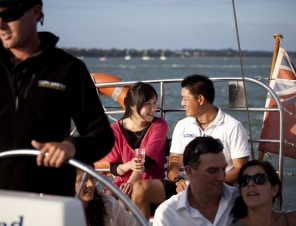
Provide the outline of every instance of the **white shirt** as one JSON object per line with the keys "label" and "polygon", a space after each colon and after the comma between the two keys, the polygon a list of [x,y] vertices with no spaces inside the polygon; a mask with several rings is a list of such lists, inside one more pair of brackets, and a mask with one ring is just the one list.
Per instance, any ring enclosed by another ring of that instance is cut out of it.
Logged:
{"label": "white shirt", "polygon": [[213,122],[204,130],[201,129],[194,117],[188,117],[179,121],[176,126],[174,130],[172,138],[172,142],[170,152],[177,154],[183,154],[185,149],[186,145],[196,137],[203,136],[211,136],[214,138],[219,138],[222,142],[224,146],[223,152],[225,156],[227,163],[226,171],[230,170],[233,166],[232,159],[235,159],[249,156],[250,152],[247,135],[245,130],[243,126],[240,122],[229,115],[225,113],[218,107],[219,110],[217,116]]}
{"label": "white shirt", "polygon": [[161,204],[156,210],[154,217],[154,221],[153,226],[188,226],[192,225],[197,226],[227,226],[232,225],[233,219],[230,215],[231,210],[237,197],[239,196],[239,192],[238,188],[230,186],[224,183],[223,186],[223,193],[219,205],[217,213],[214,220],[213,224],[198,211],[197,209],[193,208],[189,205],[188,198],[189,189],[190,185],[182,192],[175,195]]}
{"label": "white shirt", "polygon": [[106,214],[104,218],[105,226],[137,226],[141,225],[138,221],[135,216],[126,211],[123,207],[121,207],[118,201],[111,196],[110,195],[102,194],[102,198],[105,206]]}

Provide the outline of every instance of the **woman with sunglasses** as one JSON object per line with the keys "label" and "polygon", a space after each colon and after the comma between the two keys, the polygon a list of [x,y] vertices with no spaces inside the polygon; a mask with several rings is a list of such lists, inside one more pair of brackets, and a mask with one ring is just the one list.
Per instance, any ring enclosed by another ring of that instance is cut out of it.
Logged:
{"label": "woman with sunglasses", "polygon": [[274,168],[270,163],[266,161],[252,160],[245,164],[241,169],[238,175],[238,180],[241,196],[237,198],[237,199],[232,210],[232,214],[235,219],[233,225],[238,226],[260,226],[279,225],[283,226],[296,225],[296,212],[289,212],[277,211],[272,208],[277,198],[277,201],[280,207],[282,206],[282,184]]}
{"label": "woman with sunglasses", "polygon": [[[103,194],[98,193],[96,187],[96,183],[95,179],[91,176],[87,175],[87,177],[79,195],[84,207],[87,224],[87,226],[135,226],[139,224],[136,218],[131,214],[121,207],[119,203],[111,196]],[[84,172],[82,170],[76,169],[76,173],[75,194],[78,192]]]}

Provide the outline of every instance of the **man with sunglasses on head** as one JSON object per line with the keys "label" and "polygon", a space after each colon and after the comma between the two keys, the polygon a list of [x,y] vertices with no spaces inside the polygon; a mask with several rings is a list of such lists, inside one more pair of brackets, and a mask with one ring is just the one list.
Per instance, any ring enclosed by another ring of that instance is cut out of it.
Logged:
{"label": "man with sunglasses on head", "polygon": [[[73,158],[86,162],[94,162],[106,155],[113,145],[114,139],[112,131],[97,94],[96,88],[84,63],[55,47],[59,38],[48,32],[37,32],[37,22],[43,23],[42,0],[0,0],[0,106],[0,152],[16,149],[36,149],[41,151],[37,158],[25,156],[0,159],[0,189],[18,190],[50,194],[74,196],[75,168],[62,164],[69,159]],[[70,137],[71,120],[74,121],[79,135]]]}
{"label": "man with sunglasses on head", "polygon": [[239,195],[238,188],[230,186],[225,183],[227,162],[223,153],[223,145],[220,140],[205,136],[206,137],[195,137],[186,147],[183,156],[184,169],[189,179],[190,183],[185,190],[185,191],[173,196],[161,204],[157,209],[154,217],[154,221],[153,225],[158,226],[183,225],[226,226],[231,225],[234,219],[231,217],[230,213],[236,199]]}

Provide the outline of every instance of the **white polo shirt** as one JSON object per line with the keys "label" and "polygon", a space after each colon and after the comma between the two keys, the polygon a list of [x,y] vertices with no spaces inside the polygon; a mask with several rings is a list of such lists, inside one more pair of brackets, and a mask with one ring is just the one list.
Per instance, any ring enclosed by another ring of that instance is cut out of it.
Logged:
{"label": "white polo shirt", "polygon": [[222,142],[224,146],[223,152],[225,156],[228,165],[227,166],[226,171],[230,170],[233,166],[232,159],[242,158],[250,155],[250,151],[246,132],[243,126],[240,122],[229,115],[225,113],[218,107],[218,112],[217,116],[213,122],[204,130],[201,129],[194,117],[188,117],[179,121],[176,126],[173,133],[171,147],[170,152],[176,154],[183,154],[185,149],[186,145],[196,137],[203,136],[211,136],[214,138],[219,138]]}
{"label": "white polo shirt", "polygon": [[227,226],[231,225],[234,219],[230,215],[231,210],[237,197],[239,196],[239,192],[238,188],[230,186],[224,183],[223,186],[223,193],[221,198],[219,204],[218,210],[214,220],[213,224],[206,218],[196,209],[190,206],[188,200],[189,187],[188,185],[184,191],[173,196],[161,204],[156,210],[154,217],[154,221],[153,226],[170,226],[174,225],[187,226],[193,225],[212,226]]}

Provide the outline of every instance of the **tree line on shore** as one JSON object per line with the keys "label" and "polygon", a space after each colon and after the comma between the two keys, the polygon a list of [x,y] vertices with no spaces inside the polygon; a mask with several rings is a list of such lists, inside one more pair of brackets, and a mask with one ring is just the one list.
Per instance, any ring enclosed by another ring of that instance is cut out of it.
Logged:
{"label": "tree line on shore", "polygon": [[[66,48],[61,48],[70,54],[76,57],[123,57],[128,54],[132,57],[142,57],[145,51],[149,57],[160,57],[162,53],[167,57],[238,57],[239,55],[238,51],[233,49],[211,50],[194,49],[172,50],[150,49],[145,50],[127,49],[115,49],[115,48],[107,50],[105,49],[98,49],[94,48],[90,49]],[[266,57],[271,58],[274,52],[270,51],[254,51],[242,50],[242,57]],[[288,52],[288,55],[292,58],[296,57],[296,52]]]}

